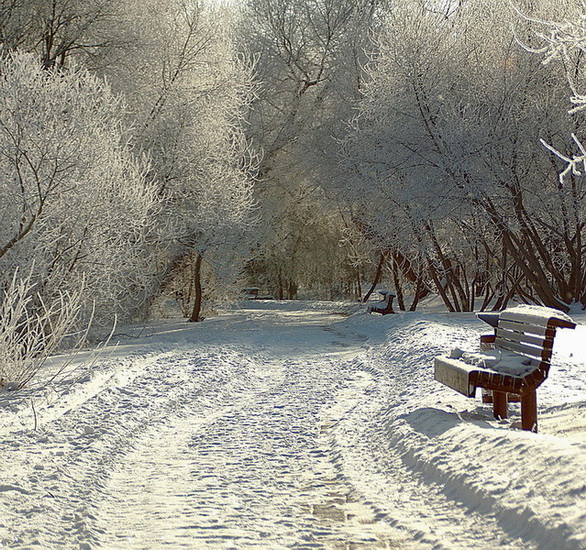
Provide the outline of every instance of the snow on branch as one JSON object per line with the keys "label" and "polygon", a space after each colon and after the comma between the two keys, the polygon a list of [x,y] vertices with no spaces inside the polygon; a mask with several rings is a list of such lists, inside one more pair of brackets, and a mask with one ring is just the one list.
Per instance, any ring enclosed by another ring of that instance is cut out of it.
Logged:
{"label": "snow on branch", "polygon": [[[516,36],[517,41],[526,51],[543,55],[543,65],[547,65],[555,61],[560,60],[567,62],[571,60],[572,54],[582,55],[586,53],[586,0],[581,0],[571,17],[558,21],[546,21],[532,18],[523,13],[511,2],[512,8],[523,20],[538,26],[542,30],[536,30],[531,34],[542,43],[541,47],[532,47]],[[573,114],[586,108],[586,95],[580,93],[576,84],[576,75],[567,69],[567,77],[573,96],[569,99],[574,106],[568,113]],[[572,66],[571,61],[567,66]]]}
{"label": "snow on branch", "polygon": [[580,150],[580,154],[575,155],[570,158],[559,151],[542,139],[540,139],[541,143],[551,152],[567,164],[566,168],[559,174],[559,181],[563,187],[565,178],[570,173],[575,176],[582,176],[586,171],[586,149],[574,133],[572,133],[572,138]]}

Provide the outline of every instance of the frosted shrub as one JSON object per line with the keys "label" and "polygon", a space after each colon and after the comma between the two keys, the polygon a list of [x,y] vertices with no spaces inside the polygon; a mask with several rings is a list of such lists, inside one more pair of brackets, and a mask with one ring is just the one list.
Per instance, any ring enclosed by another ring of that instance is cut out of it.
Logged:
{"label": "frosted shrub", "polygon": [[[34,284],[29,276],[20,279],[17,272],[0,296],[0,389],[18,390],[22,388],[38,376],[49,355],[56,352],[63,339],[71,332],[77,321],[80,314],[82,292],[72,293],[62,292],[48,306],[38,293],[34,293]],[[59,375],[66,365],[66,361],[61,368],[53,372],[42,382],[46,384]],[[82,335],[77,342],[84,340]]]}

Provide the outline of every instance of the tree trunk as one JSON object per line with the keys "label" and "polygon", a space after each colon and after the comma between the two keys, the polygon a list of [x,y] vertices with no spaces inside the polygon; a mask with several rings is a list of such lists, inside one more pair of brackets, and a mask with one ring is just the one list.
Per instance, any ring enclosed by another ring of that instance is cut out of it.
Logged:
{"label": "tree trunk", "polygon": [[391,268],[393,280],[394,285],[397,296],[398,306],[400,311],[405,311],[405,303],[403,291],[401,283],[399,277],[399,267],[396,260],[396,258],[394,255],[391,264]]}
{"label": "tree trunk", "polygon": [[428,293],[423,286],[423,282],[422,278],[418,278],[417,280],[413,297],[410,307],[409,311],[416,311],[416,309],[420,299],[426,296]]}
{"label": "tree trunk", "polygon": [[383,267],[385,262],[385,256],[382,252],[380,258],[377,268],[374,280],[370,288],[362,300],[362,302],[366,303],[375,289],[379,283],[381,279]]}
{"label": "tree trunk", "polygon": [[361,297],[362,285],[362,281],[360,268],[359,265],[356,269],[356,287],[354,295],[354,298],[359,301]]}
{"label": "tree trunk", "polygon": [[432,259],[428,259],[428,270],[441,297],[449,312],[455,312],[456,310],[452,304],[446,290],[442,284],[440,277],[434,264]]}
{"label": "tree trunk", "polygon": [[278,299],[282,301],[285,297],[284,292],[284,285],[282,273],[282,269],[279,265],[278,272],[277,280],[278,286]]}
{"label": "tree trunk", "polygon": [[202,302],[201,270],[202,254],[198,253],[196,259],[194,270],[194,283],[195,297],[194,304],[191,316],[189,320],[191,322],[197,322],[202,320],[200,317]]}

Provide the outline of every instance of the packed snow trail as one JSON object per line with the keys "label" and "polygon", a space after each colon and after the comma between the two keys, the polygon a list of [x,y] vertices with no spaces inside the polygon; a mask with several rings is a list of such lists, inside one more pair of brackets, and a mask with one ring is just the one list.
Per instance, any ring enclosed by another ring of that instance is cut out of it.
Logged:
{"label": "packed snow trail", "polygon": [[520,537],[494,503],[467,492],[465,480],[453,479],[446,485],[419,467],[397,434],[389,436],[389,412],[400,402],[414,402],[405,388],[372,356],[366,334],[338,327],[341,316],[298,304],[258,304],[197,324],[169,322],[165,332],[124,342],[98,371],[78,381],[49,406],[39,406],[27,427],[10,432],[4,438],[3,479],[0,483],[0,543],[6,548],[207,549],[377,549],[540,548],[538,541]]}
{"label": "packed snow trail", "polygon": [[[384,548],[404,546],[404,536],[375,518],[376,511],[354,498],[353,489],[341,480],[331,461],[330,450],[321,436],[320,413],[324,403],[331,402],[345,381],[340,370],[347,357],[356,354],[360,348],[331,337],[324,339],[322,324],[336,317],[288,313],[285,325],[272,315],[266,320],[257,314],[256,326],[240,328],[252,334],[253,346],[249,351],[257,363],[247,365],[247,385],[232,388],[230,397],[210,406],[203,400],[191,404],[173,419],[167,419],[164,429],[152,429],[136,448],[125,457],[124,468],[112,475],[106,493],[115,497],[104,502],[96,522],[109,528],[102,541],[104,547],[127,548],[290,548],[345,548],[349,542],[364,548]],[[221,385],[233,383],[233,373],[227,373]],[[209,356],[206,362],[215,369],[214,360]],[[217,392],[217,382],[209,390]]]}

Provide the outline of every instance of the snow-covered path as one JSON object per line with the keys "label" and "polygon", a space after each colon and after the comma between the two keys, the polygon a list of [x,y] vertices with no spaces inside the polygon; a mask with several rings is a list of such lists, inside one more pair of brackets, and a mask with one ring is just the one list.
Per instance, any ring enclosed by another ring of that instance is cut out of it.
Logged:
{"label": "snow-covered path", "polygon": [[[196,380],[198,369],[190,375],[194,392],[201,388],[199,397],[176,409],[162,426],[152,427],[125,458],[124,467],[111,477],[106,493],[112,496],[99,508],[96,524],[106,534],[100,538],[105,547],[120,548],[320,548],[327,547],[343,548],[350,542],[380,548],[393,546],[404,538],[384,523],[375,520],[375,510],[354,498],[352,487],[340,479],[333,463],[328,443],[322,436],[324,429],[321,414],[324,404],[334,402],[340,387],[347,384],[344,374],[347,359],[360,351],[359,342],[346,342],[324,331],[325,325],[340,316],[302,312],[274,313],[253,314],[256,322],[250,323],[250,315],[239,327],[239,337],[222,344],[221,351],[208,352],[202,360],[200,351],[182,359],[184,371],[192,371],[194,363],[199,363],[204,376],[214,375],[215,381]],[[226,356],[229,347],[244,348],[247,359]]]}
{"label": "snow-covered path", "polygon": [[[345,523],[345,508],[334,505],[352,499],[351,487],[339,479],[330,459],[329,451],[320,437],[320,408],[332,400],[340,383],[335,365],[327,358],[320,361],[262,363],[263,376],[244,391],[238,387],[213,408],[194,407],[167,421],[162,430],[151,431],[126,458],[123,471],[114,474],[106,493],[117,496],[98,516],[98,525],[110,526],[110,533],[104,539],[107,547],[134,548],[152,548],[167,545],[171,548],[297,548],[321,547],[327,542],[341,544],[350,541],[382,540],[372,535],[374,531],[389,538],[395,535],[382,525],[368,526],[349,537]],[[366,507],[366,519],[373,522],[372,511]]]}
{"label": "snow-covered path", "polygon": [[[546,548],[539,540],[555,541],[558,548],[580,548],[538,523],[532,526],[540,536],[532,539],[518,530],[497,502],[474,492],[457,475],[445,482],[442,467],[425,469],[409,444],[414,435],[404,432],[403,420],[426,414],[426,408],[417,406],[417,395],[401,378],[390,376],[386,363],[370,351],[366,333],[352,325],[340,326],[341,316],[324,310],[260,303],[196,325],[170,321],[150,336],[125,340],[95,373],[79,380],[50,405],[38,402],[33,416],[23,415],[25,395],[18,415],[2,424],[4,454],[0,487],[0,543],[7,548],[234,549],[328,548],[335,549],[423,548]],[[455,416],[446,423],[439,410],[430,412],[444,431],[453,424]],[[415,412],[400,408],[410,402]]]}
{"label": "snow-covered path", "polygon": [[[348,342],[326,330],[329,323],[341,317],[322,312],[240,311],[225,319],[216,319],[198,326],[175,325],[164,343],[165,350],[129,354],[123,369],[112,367],[94,376],[95,384],[80,384],[78,400],[71,398],[71,410],[59,402],[39,413],[40,429],[13,432],[11,459],[16,476],[4,486],[2,543],[7,547],[76,548],[307,548],[340,547],[352,542],[375,548],[393,547],[405,537],[375,517],[376,510],[354,498],[352,487],[340,479],[332,460],[321,416],[323,408],[334,403],[339,389],[347,386],[348,359],[360,352],[360,340]],[[115,353],[124,357],[124,344]],[[84,394],[87,385],[93,388],[90,395]]]}

